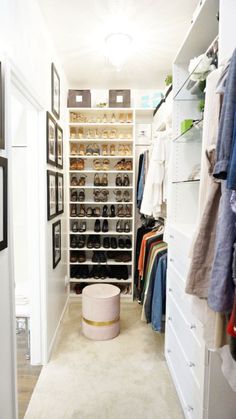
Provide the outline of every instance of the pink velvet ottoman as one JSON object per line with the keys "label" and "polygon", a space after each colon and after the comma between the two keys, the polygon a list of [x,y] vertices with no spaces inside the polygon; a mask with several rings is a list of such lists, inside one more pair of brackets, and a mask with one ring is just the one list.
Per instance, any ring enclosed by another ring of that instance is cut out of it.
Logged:
{"label": "pink velvet ottoman", "polygon": [[107,340],[116,337],[120,331],[120,289],[114,285],[106,284],[94,284],[85,287],[82,292],[82,329],[83,333],[87,338],[95,340]]}

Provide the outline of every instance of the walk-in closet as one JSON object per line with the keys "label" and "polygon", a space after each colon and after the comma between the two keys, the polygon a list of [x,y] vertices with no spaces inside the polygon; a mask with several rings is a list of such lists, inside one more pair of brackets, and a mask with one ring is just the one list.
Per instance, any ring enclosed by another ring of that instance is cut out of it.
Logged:
{"label": "walk-in closet", "polygon": [[236,159],[236,57],[235,0],[89,0],[58,0],[0,0],[0,274],[1,284],[0,301],[1,329],[0,419],[190,419],[236,419]]}

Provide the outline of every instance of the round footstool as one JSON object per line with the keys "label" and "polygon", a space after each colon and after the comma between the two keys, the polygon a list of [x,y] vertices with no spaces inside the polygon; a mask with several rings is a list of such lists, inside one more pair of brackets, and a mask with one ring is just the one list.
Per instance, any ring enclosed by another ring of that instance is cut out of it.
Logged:
{"label": "round footstool", "polygon": [[82,292],[82,330],[84,335],[88,338],[94,340],[107,340],[116,337],[120,331],[120,290],[118,287],[108,284],[94,284],[85,287]]}

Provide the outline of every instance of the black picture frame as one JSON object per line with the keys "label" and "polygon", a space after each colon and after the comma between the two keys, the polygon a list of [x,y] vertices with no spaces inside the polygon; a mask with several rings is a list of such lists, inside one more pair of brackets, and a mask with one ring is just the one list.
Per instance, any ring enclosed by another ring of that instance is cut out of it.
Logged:
{"label": "black picture frame", "polygon": [[61,259],[61,220],[59,220],[52,224],[52,240],[53,258],[53,269],[55,269]]}
{"label": "black picture frame", "polygon": [[0,157],[0,251],[8,247],[8,161],[5,157]]}
{"label": "black picture frame", "polygon": [[63,169],[63,131],[61,127],[57,124],[56,129],[56,166],[61,169]]}
{"label": "black picture frame", "polygon": [[60,78],[53,62],[51,65],[51,93],[52,111],[53,115],[58,119],[60,119]]}
{"label": "black picture frame", "polygon": [[57,162],[57,123],[49,112],[47,112],[46,121],[46,126],[47,146],[47,163],[53,166],[56,166]]}
{"label": "black picture frame", "polygon": [[4,82],[3,67],[1,61],[0,63],[0,149],[5,149],[5,101],[4,86]]}
{"label": "black picture frame", "polygon": [[64,211],[64,177],[62,173],[57,172],[56,175],[56,211],[57,215],[62,214]]}
{"label": "black picture frame", "polygon": [[47,219],[50,220],[57,216],[57,179],[56,172],[49,170],[47,170]]}

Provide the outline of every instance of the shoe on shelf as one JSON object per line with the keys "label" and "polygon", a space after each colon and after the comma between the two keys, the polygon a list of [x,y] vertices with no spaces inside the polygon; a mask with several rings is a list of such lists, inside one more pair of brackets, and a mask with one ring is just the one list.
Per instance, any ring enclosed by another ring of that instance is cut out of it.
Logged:
{"label": "shoe on shelf", "polygon": [[102,138],[104,139],[108,139],[109,135],[108,136],[108,131],[107,130],[103,130],[102,133]]}
{"label": "shoe on shelf", "polygon": [[121,156],[125,156],[125,146],[121,144],[118,146],[118,155]]}
{"label": "shoe on shelf", "polygon": [[123,159],[119,161],[115,164],[114,169],[117,170],[126,170],[126,164],[125,159]]}
{"label": "shoe on shelf", "polygon": [[112,192],[114,193],[116,202],[122,202],[123,197],[122,196],[122,191],[120,190],[116,190]]}
{"label": "shoe on shelf", "polygon": [[126,248],[125,247],[125,242],[123,238],[118,238],[118,247],[122,249]]}
{"label": "shoe on shelf", "polygon": [[100,236],[94,236],[94,248],[99,249],[101,246],[101,240]]}
{"label": "shoe on shelf", "polygon": [[104,159],[102,163],[102,170],[109,170],[110,168],[110,161],[108,159]]}
{"label": "shoe on shelf", "polygon": [[101,229],[100,220],[96,220],[94,226],[94,232],[98,233],[99,231],[100,233]]}
{"label": "shoe on shelf", "polygon": [[84,144],[80,144],[79,147],[79,153],[77,153],[81,156],[84,156],[85,154],[85,145]]}
{"label": "shoe on shelf", "polygon": [[117,187],[122,186],[123,185],[122,180],[122,176],[119,174],[116,175],[115,183]]}
{"label": "shoe on shelf", "polygon": [[81,175],[79,178],[78,182],[78,186],[85,186],[86,182],[86,177],[88,176],[84,175]]}
{"label": "shoe on shelf", "polygon": [[93,155],[93,149],[91,144],[90,144],[86,146],[86,156],[90,156]]}
{"label": "shoe on shelf", "polygon": [[94,247],[94,237],[93,235],[89,235],[87,241],[87,246],[90,250],[91,249]]}
{"label": "shoe on shelf", "polygon": [[124,206],[122,205],[118,205],[117,212],[117,216],[120,217],[124,217],[126,214],[124,210]]}
{"label": "shoe on shelf", "polygon": [[81,202],[85,201],[85,191],[86,190],[83,189],[79,190],[78,197],[78,201]]}
{"label": "shoe on shelf", "polygon": [[99,145],[95,144],[93,144],[92,147],[92,154],[95,156],[99,156],[100,154],[100,149]]}
{"label": "shoe on shelf", "polygon": [[101,163],[99,159],[95,159],[94,161],[93,159],[93,168],[98,171],[102,170],[102,161]]}
{"label": "shoe on shelf", "polygon": [[73,186],[79,186],[78,183],[78,181],[76,176],[72,176],[71,179],[70,185]]}
{"label": "shoe on shelf", "polygon": [[108,201],[109,191],[105,189],[104,189],[100,191],[100,201],[102,202],[106,202]]}
{"label": "shoe on shelf", "polygon": [[120,221],[117,221],[116,226],[116,232],[123,232],[123,230],[122,221],[118,220]]}
{"label": "shoe on shelf", "polygon": [[110,156],[115,156],[116,148],[114,144],[111,144],[110,147]]}
{"label": "shoe on shelf", "polygon": [[100,269],[100,278],[102,279],[106,279],[108,274],[106,266],[101,266]]}
{"label": "shoe on shelf", "polygon": [[108,216],[113,217],[117,216],[116,215],[115,211],[115,207],[116,206],[112,205],[110,207],[110,215]]}
{"label": "shoe on shelf", "polygon": [[77,263],[78,262],[77,253],[78,252],[71,251],[70,254],[70,262],[73,263]]}
{"label": "shoe on shelf", "polygon": [[123,198],[124,202],[130,202],[131,200],[131,196],[130,191],[126,190],[124,191],[123,192]]}
{"label": "shoe on shelf", "polygon": [[88,207],[86,213],[87,217],[92,217],[93,215],[93,211],[92,207]]}
{"label": "shoe on shelf", "polygon": [[[110,131],[109,135],[110,139],[114,139],[117,138],[117,131],[113,129],[113,130]],[[112,153],[111,155],[113,155]]]}
{"label": "shoe on shelf", "polygon": [[103,207],[102,213],[102,217],[106,218],[107,216],[108,218],[108,207],[109,206],[105,205]]}
{"label": "shoe on shelf", "polygon": [[119,123],[124,123],[125,121],[125,117],[124,113],[120,113],[119,116]]}
{"label": "shoe on shelf", "polygon": [[100,217],[101,215],[101,211],[99,207],[95,207],[92,211],[92,215],[95,217]]}
{"label": "shoe on shelf", "polygon": [[117,241],[115,237],[112,237],[111,240],[111,248],[113,249],[117,249]]}
{"label": "shoe on shelf", "polygon": [[116,123],[116,117],[114,113],[113,113],[111,118],[111,122],[114,123]]}
{"label": "shoe on shelf", "polygon": [[93,263],[99,263],[100,261],[100,256],[98,251],[94,251],[93,253],[92,260]]}
{"label": "shoe on shelf", "polygon": [[108,186],[108,176],[105,172],[102,176],[101,181],[101,186]]}
{"label": "shoe on shelf", "polygon": [[110,242],[110,238],[108,237],[104,237],[103,240],[103,246],[104,248],[109,249],[111,246]]}
{"label": "shoe on shelf", "polygon": [[81,221],[80,224],[79,228],[79,232],[86,232],[87,226],[86,221]]}
{"label": "shoe on shelf", "polygon": [[125,233],[129,233],[131,229],[130,230],[130,225],[129,221],[128,221],[124,223],[124,231]]}
{"label": "shoe on shelf", "polygon": [[89,278],[90,272],[89,274],[89,269],[88,265],[84,265],[86,266],[81,266],[81,273],[82,279],[86,279]]}
{"label": "shoe on shelf", "polygon": [[78,145],[75,143],[71,143],[70,150],[70,155],[78,155]]}
{"label": "shoe on shelf", "polygon": [[76,202],[78,199],[77,191],[73,191],[72,189],[71,194],[71,200],[72,202]]}
{"label": "shoe on shelf", "polygon": [[128,250],[129,249],[132,247],[132,243],[130,238],[127,238],[125,241],[125,246]]}
{"label": "shoe on shelf", "polygon": [[104,220],[102,226],[102,232],[106,233],[107,232],[109,231],[109,227],[108,222],[107,220]]}
{"label": "shoe on shelf", "polygon": [[108,156],[109,155],[108,150],[108,146],[109,145],[105,144],[103,145],[102,146],[102,155],[104,156]]}
{"label": "shoe on shelf", "polygon": [[79,264],[80,263],[82,263],[86,262],[86,255],[85,251],[79,251],[77,255],[78,259]]}
{"label": "shoe on shelf", "polygon": [[84,248],[85,246],[86,238],[84,234],[84,236],[80,235],[77,239],[77,248]]}
{"label": "shoe on shelf", "polygon": [[125,162],[125,169],[123,170],[131,171],[132,169],[132,162],[133,161],[129,160]]}
{"label": "shoe on shelf", "polygon": [[86,210],[83,204],[81,204],[79,210],[78,217],[85,217],[86,215]]}
{"label": "shoe on shelf", "polygon": [[128,205],[126,205],[125,208],[125,216],[128,217],[132,217],[132,207]]}
{"label": "shoe on shelf", "polygon": [[70,216],[73,217],[77,217],[77,208],[76,204],[72,204],[70,207]]}
{"label": "shoe on shelf", "polygon": [[78,232],[79,230],[78,222],[76,221],[74,222],[73,222],[71,230],[73,231],[71,232]]}
{"label": "shoe on shelf", "polygon": [[104,251],[100,251],[99,253],[100,263],[106,263],[107,262],[107,258],[105,252]]}
{"label": "shoe on shelf", "polygon": [[132,113],[128,113],[127,115],[126,122],[128,123],[132,123]]}
{"label": "shoe on shelf", "polygon": [[77,246],[77,240],[75,235],[71,235],[70,238],[70,247],[72,248],[76,248]]}
{"label": "shoe on shelf", "polygon": [[94,186],[97,186],[95,187],[100,186],[101,186],[101,182],[99,174],[96,173],[94,176]]}
{"label": "shoe on shelf", "polygon": [[128,175],[126,174],[124,174],[123,179],[122,186],[127,186],[125,187],[130,186],[130,180]]}

